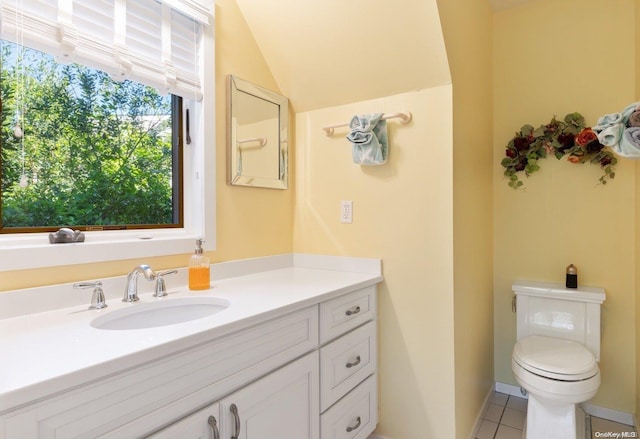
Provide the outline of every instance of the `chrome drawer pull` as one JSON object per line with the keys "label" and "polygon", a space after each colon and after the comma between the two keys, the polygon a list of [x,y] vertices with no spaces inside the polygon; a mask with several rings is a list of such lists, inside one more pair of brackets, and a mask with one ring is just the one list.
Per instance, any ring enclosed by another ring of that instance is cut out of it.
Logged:
{"label": "chrome drawer pull", "polygon": [[213,439],[219,439],[219,431],[217,427],[217,422],[215,417],[213,416],[209,416],[208,420],[208,424],[210,425],[212,431],[213,437]]}
{"label": "chrome drawer pull", "polygon": [[240,419],[237,406],[235,404],[231,404],[230,409],[231,413],[233,414],[235,426],[235,430],[234,432],[235,434],[231,436],[231,439],[238,439],[240,432]]}
{"label": "chrome drawer pull", "polygon": [[344,313],[348,316],[355,315],[353,314],[358,314],[361,310],[360,306],[355,306],[350,308]]}
{"label": "chrome drawer pull", "polygon": [[361,418],[358,416],[356,420],[356,423],[352,426],[347,426],[346,431],[347,432],[351,432],[355,430],[360,427],[361,423]]}
{"label": "chrome drawer pull", "polygon": [[358,365],[361,361],[361,357],[358,355],[354,361],[351,361],[346,364],[347,369],[348,368],[351,368]]}

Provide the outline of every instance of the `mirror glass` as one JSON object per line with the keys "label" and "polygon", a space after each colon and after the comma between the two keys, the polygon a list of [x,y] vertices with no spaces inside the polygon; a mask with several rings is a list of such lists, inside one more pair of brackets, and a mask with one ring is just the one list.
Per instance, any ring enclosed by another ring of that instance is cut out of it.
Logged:
{"label": "mirror glass", "polygon": [[228,75],[227,142],[227,168],[228,182],[233,185],[287,189],[288,182],[288,98],[232,75]]}

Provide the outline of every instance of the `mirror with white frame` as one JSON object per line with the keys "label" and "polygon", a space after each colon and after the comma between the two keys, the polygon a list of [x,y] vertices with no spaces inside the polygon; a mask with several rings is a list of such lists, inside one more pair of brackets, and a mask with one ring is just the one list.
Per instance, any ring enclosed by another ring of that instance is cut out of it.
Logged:
{"label": "mirror with white frame", "polygon": [[233,75],[227,75],[227,180],[230,185],[287,189],[288,185],[288,98]]}

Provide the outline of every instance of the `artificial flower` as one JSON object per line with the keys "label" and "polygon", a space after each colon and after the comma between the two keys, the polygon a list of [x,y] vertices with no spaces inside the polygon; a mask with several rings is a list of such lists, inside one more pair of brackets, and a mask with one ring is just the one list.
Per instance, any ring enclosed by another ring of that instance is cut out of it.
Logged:
{"label": "artificial flower", "polygon": [[[524,125],[509,142],[505,151],[505,156],[501,163],[505,169],[504,173],[509,179],[509,187],[518,188],[524,184],[518,177],[518,172],[524,172],[527,177],[539,169],[539,159],[545,158],[549,154],[553,154],[558,160],[566,155],[569,162],[574,163],[583,163],[588,162],[599,165],[605,173],[598,180],[603,184],[615,177],[613,167],[617,161],[612,152],[604,149],[605,144],[601,138],[602,132],[597,132],[586,126],[582,115],[578,112],[567,114],[561,122],[554,117],[549,123],[541,126],[536,129],[530,125]],[[621,124],[625,116],[619,113],[602,116],[598,121],[603,130]],[[614,136],[618,133],[612,129],[605,134],[609,136]],[[606,137],[606,141],[611,142],[612,138]],[[629,112],[631,106],[624,110]]]}

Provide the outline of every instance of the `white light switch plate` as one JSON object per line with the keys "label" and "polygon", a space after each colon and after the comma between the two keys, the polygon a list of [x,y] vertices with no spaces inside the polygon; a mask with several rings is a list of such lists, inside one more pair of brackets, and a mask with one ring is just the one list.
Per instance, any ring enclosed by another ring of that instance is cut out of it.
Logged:
{"label": "white light switch plate", "polygon": [[340,217],[341,223],[346,223],[351,224],[353,221],[353,202],[350,200],[341,200],[341,208]]}

